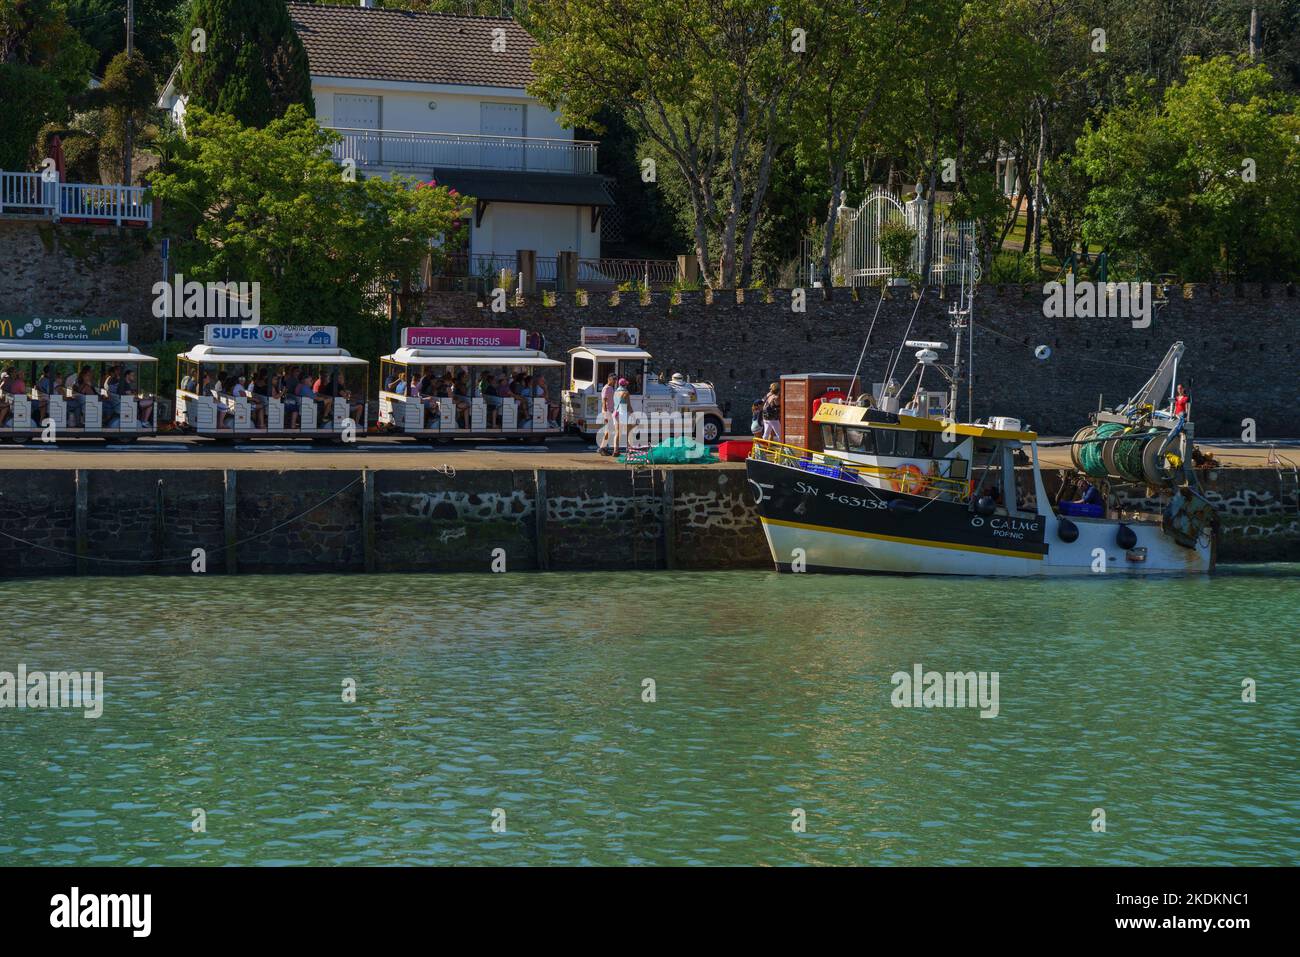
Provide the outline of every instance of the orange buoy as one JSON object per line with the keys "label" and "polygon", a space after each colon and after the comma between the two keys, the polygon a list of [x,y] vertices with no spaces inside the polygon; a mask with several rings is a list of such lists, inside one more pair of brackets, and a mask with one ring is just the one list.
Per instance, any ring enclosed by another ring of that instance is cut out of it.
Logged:
{"label": "orange buoy", "polygon": [[894,489],[909,494],[919,494],[927,487],[928,481],[921,469],[915,465],[909,464],[900,467],[896,472],[892,484]]}

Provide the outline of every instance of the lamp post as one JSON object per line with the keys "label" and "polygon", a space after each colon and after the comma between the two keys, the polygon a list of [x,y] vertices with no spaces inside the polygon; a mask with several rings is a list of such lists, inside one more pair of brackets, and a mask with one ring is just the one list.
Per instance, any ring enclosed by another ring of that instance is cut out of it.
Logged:
{"label": "lamp post", "polygon": [[391,346],[392,351],[396,351],[399,346],[399,317],[398,298],[401,287],[400,281],[396,279],[389,279],[389,311]]}

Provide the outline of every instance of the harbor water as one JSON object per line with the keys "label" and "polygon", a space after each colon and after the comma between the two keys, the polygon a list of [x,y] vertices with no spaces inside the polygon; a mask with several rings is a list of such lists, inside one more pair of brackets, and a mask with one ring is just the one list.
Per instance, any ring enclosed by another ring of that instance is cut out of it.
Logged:
{"label": "harbor water", "polygon": [[[102,715],[89,718],[81,707],[0,709],[0,865],[447,864],[1295,864],[1300,862],[1300,566],[1231,567],[1215,577],[1165,581],[1026,581],[785,575],[764,572],[267,576],[113,579],[57,578],[1,582],[0,670],[103,672]],[[996,707],[901,707],[896,673],[997,672]]]}

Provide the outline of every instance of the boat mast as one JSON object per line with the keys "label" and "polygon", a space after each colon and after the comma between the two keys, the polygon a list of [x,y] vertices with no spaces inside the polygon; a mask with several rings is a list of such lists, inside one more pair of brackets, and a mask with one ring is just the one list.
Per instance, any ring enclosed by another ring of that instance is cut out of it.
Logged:
{"label": "boat mast", "polygon": [[[962,265],[958,300],[949,310],[951,327],[955,334],[953,364],[951,375],[947,415],[950,420],[957,421],[957,404],[960,385],[963,380],[962,367],[962,331],[970,331],[970,338],[973,345],[973,332],[970,328],[976,277],[975,245],[972,241],[969,245],[969,261]],[[972,413],[972,383],[968,382],[968,418]]]}

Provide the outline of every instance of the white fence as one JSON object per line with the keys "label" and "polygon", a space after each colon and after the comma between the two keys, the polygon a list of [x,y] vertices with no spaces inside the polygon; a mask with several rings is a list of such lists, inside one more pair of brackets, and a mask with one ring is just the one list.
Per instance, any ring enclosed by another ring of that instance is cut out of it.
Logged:
{"label": "white fence", "polygon": [[42,174],[0,171],[0,213],[34,214],[48,216],[57,221],[127,224],[151,226],[153,221],[152,203],[145,198],[145,187],[73,183],[63,183],[56,180],[46,180]]}
{"label": "white fence", "polygon": [[[837,229],[839,240],[831,261],[832,284],[862,287],[882,279],[905,278],[885,261],[880,244],[881,233],[886,226],[893,224],[905,225],[914,232],[913,249],[903,273],[920,274],[924,265],[927,242],[927,203],[920,198],[904,203],[884,188],[874,187],[856,210],[841,208]],[[954,221],[936,210],[933,219],[933,237],[928,285],[941,285],[959,282],[975,236],[975,223],[971,221]],[[820,284],[821,238],[818,234],[805,243],[804,274],[807,285]]]}

